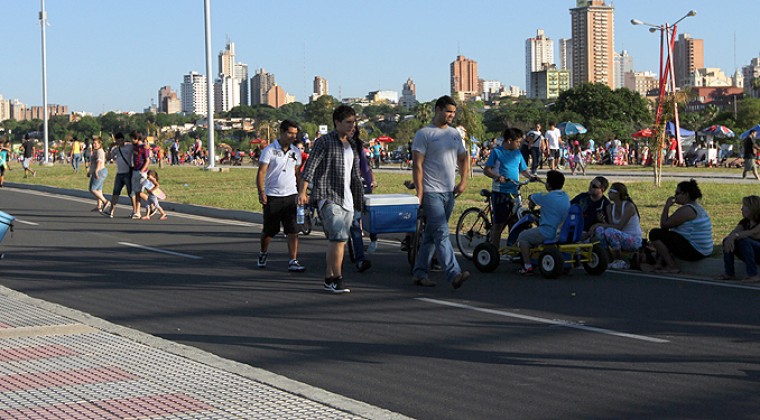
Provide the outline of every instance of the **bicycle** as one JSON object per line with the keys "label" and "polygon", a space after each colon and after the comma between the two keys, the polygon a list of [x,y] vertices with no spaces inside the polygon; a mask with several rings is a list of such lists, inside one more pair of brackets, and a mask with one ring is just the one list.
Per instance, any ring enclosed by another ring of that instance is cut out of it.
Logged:
{"label": "bicycle", "polygon": [[[458,221],[456,226],[455,235],[457,246],[461,254],[467,259],[472,259],[474,250],[480,243],[491,241],[492,221],[491,191],[487,189],[482,189],[480,193],[486,205],[482,208],[476,207],[469,208],[463,212]],[[508,180],[512,183],[517,186],[517,193],[513,197],[512,207],[507,221],[506,234],[522,216],[527,209],[523,207],[520,190],[524,186],[533,181],[529,180],[519,182],[512,180]]]}

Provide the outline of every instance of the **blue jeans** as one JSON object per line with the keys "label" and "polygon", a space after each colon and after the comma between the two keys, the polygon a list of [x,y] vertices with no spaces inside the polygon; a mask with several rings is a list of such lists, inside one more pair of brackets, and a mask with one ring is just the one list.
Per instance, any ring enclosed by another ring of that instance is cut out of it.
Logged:
{"label": "blue jeans", "polygon": [[734,252],[723,252],[724,266],[725,274],[733,276],[735,275],[734,256],[738,257],[740,260],[744,261],[746,269],[746,273],[748,277],[756,276],[758,273],[756,262],[760,257],[760,241],[750,238],[743,238],[734,240]]}
{"label": "blue jeans", "polygon": [[422,203],[423,212],[426,218],[426,225],[422,241],[413,270],[413,277],[418,278],[427,278],[430,264],[435,252],[441,265],[449,282],[453,281],[454,277],[461,273],[461,269],[454,255],[454,250],[450,241],[448,222],[453,210],[455,202],[454,193],[424,193]]}
{"label": "blue jeans", "polygon": [[80,154],[73,154],[71,163],[74,170],[77,171],[78,171],[80,163],[82,162],[82,155]]}

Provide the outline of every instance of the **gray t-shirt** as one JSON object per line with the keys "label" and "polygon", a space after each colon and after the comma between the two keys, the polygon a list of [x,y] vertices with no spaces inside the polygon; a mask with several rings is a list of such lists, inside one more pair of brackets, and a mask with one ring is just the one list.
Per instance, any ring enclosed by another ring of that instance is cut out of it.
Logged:
{"label": "gray t-shirt", "polygon": [[133,159],[133,146],[131,143],[127,143],[121,147],[114,147],[112,154],[117,166],[117,173],[121,174],[130,172],[131,166]]}
{"label": "gray t-shirt", "polygon": [[430,125],[419,130],[415,135],[411,150],[421,153],[425,156],[423,164],[423,193],[445,193],[454,191],[458,155],[467,154],[460,133],[452,127],[440,128]]}

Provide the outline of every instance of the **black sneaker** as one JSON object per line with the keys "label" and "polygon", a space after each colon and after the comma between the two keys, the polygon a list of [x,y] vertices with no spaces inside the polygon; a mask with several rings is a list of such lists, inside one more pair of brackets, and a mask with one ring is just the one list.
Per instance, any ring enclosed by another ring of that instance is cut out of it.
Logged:
{"label": "black sneaker", "polygon": [[368,269],[372,267],[371,261],[367,260],[363,260],[356,263],[356,267],[358,272],[362,272],[367,270]]}
{"label": "black sneaker", "polygon": [[345,288],[343,284],[343,277],[338,277],[336,278],[326,279],[324,283],[324,290],[336,294],[350,293],[350,289]]}
{"label": "black sneaker", "polygon": [[289,262],[288,267],[288,271],[293,272],[303,272],[305,271],[305,267],[301,265],[300,264],[297,259],[294,259]]}
{"label": "black sneaker", "polygon": [[266,267],[267,259],[268,254],[264,252],[260,252],[258,256],[258,260],[257,265],[258,268],[262,269]]}

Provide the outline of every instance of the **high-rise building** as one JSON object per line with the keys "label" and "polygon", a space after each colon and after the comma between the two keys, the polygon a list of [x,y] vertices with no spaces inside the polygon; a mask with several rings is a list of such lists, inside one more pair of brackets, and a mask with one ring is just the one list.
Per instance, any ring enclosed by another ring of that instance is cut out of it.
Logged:
{"label": "high-rise building", "polygon": [[450,65],[450,73],[451,95],[456,99],[465,100],[473,98],[479,95],[479,83],[477,62],[460,55]]}
{"label": "high-rise building", "polygon": [[234,72],[235,60],[235,43],[228,40],[225,50],[221,51],[218,56],[219,64],[219,74],[232,77]]}
{"label": "high-rise building", "polygon": [[673,53],[674,57],[673,61],[676,86],[680,87],[684,87],[689,85],[692,74],[698,69],[704,68],[704,40],[691,38],[688,33],[680,34],[674,45]]}
{"label": "high-rise building", "polygon": [[637,72],[629,71],[624,74],[624,87],[635,92],[639,93],[642,97],[646,97],[650,91],[659,89],[659,79],[657,75],[652,72]]}
{"label": "high-rise building", "polygon": [[402,87],[402,95],[399,101],[399,105],[407,109],[411,109],[415,107],[418,102],[416,98],[416,86],[410,76]]}
{"label": "high-rise building", "polygon": [[27,111],[27,105],[21,102],[17,99],[9,100],[10,114],[10,119],[21,121],[26,119]]}
{"label": "high-rise building", "polygon": [[0,95],[0,122],[4,121],[11,118],[10,109],[10,100],[4,100],[2,95]]}
{"label": "high-rise building", "polygon": [[214,95],[215,111],[228,111],[234,107],[242,103],[247,104],[248,96],[248,76],[247,65],[242,63],[235,63],[235,43],[228,40],[225,50],[221,51],[218,56],[219,64],[219,72],[214,84]]}
{"label": "high-rise building", "polygon": [[566,38],[560,38],[558,42],[559,44],[559,57],[558,70],[567,70],[570,74],[571,84],[572,86],[572,39]]}
{"label": "high-rise building", "polygon": [[193,71],[184,76],[181,86],[181,109],[183,113],[190,114],[206,114],[208,109],[207,104],[207,89],[206,76],[197,73]]}
{"label": "high-rise building", "polygon": [[554,41],[550,38],[546,37],[543,29],[538,29],[536,37],[526,39],[525,44],[525,57],[526,87],[529,97],[532,97],[530,86],[532,72],[543,70],[545,64],[550,65],[555,64],[554,59]]}
{"label": "high-rise building", "polygon": [[615,52],[614,55],[614,68],[615,80],[614,89],[625,87],[625,74],[633,71],[633,57],[629,55],[627,50],[624,50],[619,53]]}
{"label": "high-rise building", "polygon": [[561,93],[570,89],[570,78],[568,70],[558,70],[554,64],[544,64],[543,70],[531,72],[531,78],[529,86],[529,97],[544,100],[558,98]]}
{"label": "high-rise building", "polygon": [[233,78],[238,81],[239,89],[239,105],[250,105],[249,93],[250,91],[249,86],[248,69],[248,65],[243,63],[238,63],[234,65]]}
{"label": "high-rise building", "polygon": [[266,99],[267,93],[275,84],[275,75],[268,72],[263,68],[257,70],[255,74],[251,79],[251,105],[259,105],[266,104]]}
{"label": "high-rise building", "polygon": [[168,85],[159,89],[158,94],[158,112],[173,114],[174,113],[181,112],[181,102],[176,92],[172,90],[170,86]]}
{"label": "high-rise building", "polygon": [[614,7],[606,5],[605,0],[577,0],[576,8],[570,9],[572,28],[572,85],[576,86],[585,83],[603,83],[614,89],[615,84],[613,55],[614,51]]}
{"label": "high-rise building", "polygon": [[503,84],[499,81],[495,80],[480,80],[480,90],[482,93],[484,101],[491,101],[500,97],[502,92],[504,88]]}
{"label": "high-rise building", "polygon": [[756,97],[760,96],[760,89],[753,86],[753,79],[760,80],[760,57],[752,58],[749,65],[742,68],[742,74],[744,82],[744,88],[747,93],[752,97]]}
{"label": "high-rise building", "polygon": [[234,107],[240,105],[240,80],[229,76],[224,76],[220,74],[220,78],[217,79],[214,84],[214,100],[215,112],[226,112],[230,110]]}
{"label": "high-rise building", "polygon": [[274,84],[267,92],[264,97],[265,102],[263,104],[271,106],[275,108],[279,108],[284,105],[290,103],[295,102],[295,97],[287,93],[280,85]]}

